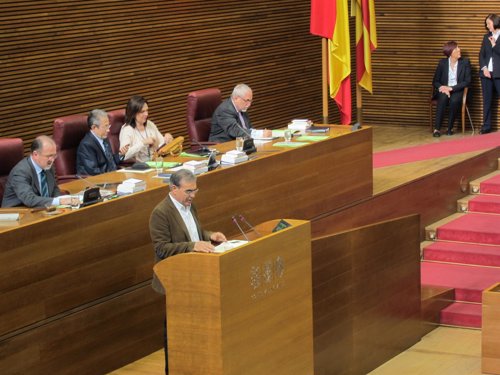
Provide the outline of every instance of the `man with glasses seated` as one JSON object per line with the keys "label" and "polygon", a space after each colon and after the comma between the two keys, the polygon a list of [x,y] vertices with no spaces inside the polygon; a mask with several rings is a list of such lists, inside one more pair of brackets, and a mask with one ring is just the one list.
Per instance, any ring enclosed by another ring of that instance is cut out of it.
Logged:
{"label": "man with glasses seated", "polygon": [[231,97],[222,102],[213,113],[212,117],[209,141],[218,143],[230,141],[240,137],[246,138],[263,137],[270,137],[272,134],[271,130],[257,130],[253,129],[247,111],[251,105],[253,100],[253,94],[251,88],[245,84],[239,84],[234,87]]}
{"label": "man with glasses seated", "polygon": [[50,206],[71,204],[71,197],[67,196],[62,196],[57,184],[53,167],[53,163],[57,156],[57,152],[56,145],[52,138],[43,135],[38,137],[32,142],[30,155],[19,162],[10,172],[6,185],[1,207],[13,207],[17,206],[36,207],[46,207]]}
{"label": "man with glasses seated", "polygon": [[120,150],[118,154],[113,154],[109,141],[107,138],[110,128],[109,118],[105,111],[97,109],[90,111],[87,119],[87,123],[90,130],[81,141],[77,150],[76,165],[78,175],[96,175],[117,170],[118,165],[123,158],[127,151],[129,146],[125,146]]}
{"label": "man with glasses seated", "polygon": [[[215,251],[212,242],[226,242],[226,236],[219,232],[210,232],[202,229],[195,206],[192,204],[198,190],[195,176],[192,172],[182,168],[171,175],[169,184],[170,194],[155,207],[151,215],[149,225],[155,256],[155,263],[173,255],[191,252],[200,252],[209,253]],[[153,273],[152,288],[159,293],[165,294],[165,289]],[[168,375],[168,365],[166,327],[164,323],[164,343],[166,372]]]}

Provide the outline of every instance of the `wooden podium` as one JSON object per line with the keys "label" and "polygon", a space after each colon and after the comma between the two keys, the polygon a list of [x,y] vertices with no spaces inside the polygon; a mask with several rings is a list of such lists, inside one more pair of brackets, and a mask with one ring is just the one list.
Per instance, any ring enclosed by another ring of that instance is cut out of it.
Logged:
{"label": "wooden podium", "polygon": [[155,265],[154,270],[166,290],[169,363],[170,375],[208,374],[213,375],[260,375],[264,374],[283,375],[313,375],[312,290],[311,263],[311,230],[309,221],[287,220],[292,226],[274,233],[271,232],[279,220],[273,220],[257,226],[256,231],[249,233],[257,238],[247,244],[220,254],[189,253],[173,256]]}

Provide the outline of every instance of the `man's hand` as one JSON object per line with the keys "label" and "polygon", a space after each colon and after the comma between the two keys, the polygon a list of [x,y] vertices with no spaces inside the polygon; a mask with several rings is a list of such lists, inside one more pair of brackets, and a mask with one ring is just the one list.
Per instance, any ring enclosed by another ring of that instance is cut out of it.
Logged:
{"label": "man's hand", "polygon": [[224,242],[228,241],[227,240],[224,234],[220,232],[215,232],[211,234],[210,239],[211,241],[216,242],[220,242],[218,243]]}
{"label": "man's hand", "polygon": [[165,144],[166,144],[170,143],[173,139],[173,137],[170,133],[166,133],[164,136],[164,140]]}
{"label": "man's hand", "polygon": [[195,242],[195,244],[193,250],[193,251],[197,252],[210,253],[214,251],[214,247],[210,242],[204,241],[198,241],[200,242]]}

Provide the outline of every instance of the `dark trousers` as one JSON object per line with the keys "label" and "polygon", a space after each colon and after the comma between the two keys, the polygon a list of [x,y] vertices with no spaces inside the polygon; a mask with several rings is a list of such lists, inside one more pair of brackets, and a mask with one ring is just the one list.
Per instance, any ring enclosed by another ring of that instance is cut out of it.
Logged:
{"label": "dark trousers", "polygon": [[441,124],[443,119],[446,107],[449,104],[448,131],[451,131],[453,128],[456,115],[461,107],[461,103],[463,95],[463,91],[459,91],[457,92],[452,92],[449,99],[446,94],[437,92],[436,97],[437,101],[436,114],[435,127],[438,131],[441,127]]}
{"label": "dark trousers", "polygon": [[497,94],[500,94],[500,78],[493,79],[481,77],[481,81],[483,102],[483,122],[482,131],[491,131],[491,111],[494,92],[496,89]]}

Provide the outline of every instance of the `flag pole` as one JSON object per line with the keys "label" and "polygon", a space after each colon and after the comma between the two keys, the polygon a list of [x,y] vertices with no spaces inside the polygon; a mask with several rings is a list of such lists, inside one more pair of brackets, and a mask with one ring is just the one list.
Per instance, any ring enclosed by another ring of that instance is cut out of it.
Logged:
{"label": "flag pole", "polygon": [[356,100],[357,118],[357,122],[361,128],[363,122],[363,117],[362,98],[362,92],[360,84],[356,84]]}
{"label": "flag pole", "polygon": [[329,100],[329,95],[328,90],[329,92],[328,77],[328,38],[322,38],[322,97],[323,119],[323,124],[328,124],[329,122],[328,118],[329,116],[328,104]]}

